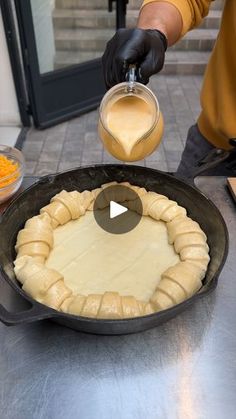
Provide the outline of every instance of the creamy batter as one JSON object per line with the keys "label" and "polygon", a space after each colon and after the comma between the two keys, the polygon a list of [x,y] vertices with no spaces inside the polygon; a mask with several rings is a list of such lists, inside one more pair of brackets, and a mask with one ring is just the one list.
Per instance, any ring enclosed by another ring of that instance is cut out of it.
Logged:
{"label": "creamy batter", "polygon": [[[46,262],[46,266],[56,269],[64,275],[66,285],[76,293],[80,293],[86,295],[96,293],[102,294],[107,291],[115,291],[123,295],[132,295],[139,300],[148,301],[160,280],[162,272],[179,261],[179,257],[175,252],[173,246],[168,244],[167,230],[164,222],[154,220],[149,217],[143,216],[137,226],[131,231],[125,234],[115,235],[107,233],[97,225],[92,212],[87,212],[77,220],[70,221],[66,225],[57,227],[54,231],[54,246]],[[101,211],[104,217],[108,216],[106,209]],[[137,214],[130,211],[131,215],[136,218]],[[119,222],[119,216],[116,221]]]}
{"label": "creamy batter", "polygon": [[120,143],[123,147],[127,154],[130,153],[133,147],[140,138],[147,132],[151,129],[153,122],[153,113],[150,105],[142,99],[135,96],[126,96],[116,101],[109,109],[107,115],[107,125],[109,130],[112,134]]}

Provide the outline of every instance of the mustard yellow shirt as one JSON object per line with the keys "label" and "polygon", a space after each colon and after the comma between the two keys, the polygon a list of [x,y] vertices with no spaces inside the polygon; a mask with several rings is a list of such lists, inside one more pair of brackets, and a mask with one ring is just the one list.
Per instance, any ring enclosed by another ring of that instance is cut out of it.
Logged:
{"label": "mustard yellow shirt", "polygon": [[[225,0],[225,4],[219,33],[213,50],[205,72],[201,94],[201,104],[202,110],[198,120],[198,126],[203,136],[211,143],[217,147],[226,149],[230,149],[229,138],[236,138],[236,0]],[[208,13],[211,2],[211,0],[144,0],[142,7],[148,3],[162,1],[170,3],[178,9],[182,17],[183,26],[181,36],[190,30],[197,27]]]}

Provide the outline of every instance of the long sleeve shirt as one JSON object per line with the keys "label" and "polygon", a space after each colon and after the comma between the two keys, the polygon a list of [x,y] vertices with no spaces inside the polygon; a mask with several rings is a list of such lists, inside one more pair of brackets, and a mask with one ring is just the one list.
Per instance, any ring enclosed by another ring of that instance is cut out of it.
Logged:
{"label": "long sleeve shirt", "polygon": [[[236,39],[236,0],[225,0],[225,4],[219,33],[204,75],[203,84],[200,97],[202,110],[198,120],[198,126],[202,135],[211,143],[218,148],[228,149],[232,148],[229,143],[230,138],[236,138]],[[142,7],[149,3],[153,2],[164,1],[171,4],[177,8],[182,18],[182,30],[181,37],[185,35],[188,31],[197,27],[208,13],[211,4],[211,0],[144,0]]]}

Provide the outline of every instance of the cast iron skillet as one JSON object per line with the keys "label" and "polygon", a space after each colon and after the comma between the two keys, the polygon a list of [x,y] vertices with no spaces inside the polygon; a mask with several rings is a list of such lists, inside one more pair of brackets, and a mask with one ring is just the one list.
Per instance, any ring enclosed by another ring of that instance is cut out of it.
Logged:
{"label": "cast iron skillet", "polygon": [[[49,319],[79,331],[100,334],[124,334],[138,332],[154,327],[177,315],[198,299],[212,291],[217,286],[217,280],[225,262],[228,250],[228,235],[225,223],[219,211],[214,204],[195,187],[171,175],[152,169],[137,166],[119,165],[95,165],[97,166],[84,167],[54,175],[45,176],[32,186],[27,189],[12,202],[0,219],[0,276],[25,299],[32,304],[31,309],[18,313],[9,312],[0,304],[0,320],[7,325],[12,325],[26,323],[44,319]],[[189,216],[198,222],[207,235],[211,259],[202,289],[193,297],[174,307],[155,314],[137,318],[122,320],[98,320],[65,314],[38,303],[27,295],[21,288],[15,277],[13,269],[13,261],[15,257],[14,247],[17,233],[23,226],[27,219],[39,213],[40,208],[47,204],[52,196],[64,189],[69,191],[76,190],[82,191],[86,189],[90,190],[99,187],[103,184],[114,180],[119,182],[128,181],[134,185],[138,185],[167,196],[187,209]]]}

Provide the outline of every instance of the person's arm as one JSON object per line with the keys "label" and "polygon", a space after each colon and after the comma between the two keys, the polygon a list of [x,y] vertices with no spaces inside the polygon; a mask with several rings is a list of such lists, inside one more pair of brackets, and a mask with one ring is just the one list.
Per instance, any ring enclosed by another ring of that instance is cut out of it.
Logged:
{"label": "person's arm", "polygon": [[178,9],[170,3],[162,2],[151,2],[141,9],[138,21],[137,27],[141,29],[157,29],[164,33],[167,38],[168,42],[168,46],[172,45],[180,38],[182,31],[183,24],[181,15]]}
{"label": "person's arm", "polygon": [[138,27],[144,29],[152,28],[157,29],[162,28],[166,33],[169,39],[171,45],[187,32],[192,29],[197,27],[208,13],[211,4],[213,0],[144,0],[140,12]]}
{"label": "person's arm", "polygon": [[189,30],[199,25],[203,18],[208,13],[211,0],[144,0],[140,13],[137,27],[133,29],[119,29],[111,40],[107,44],[102,60],[103,69],[105,82],[108,88],[120,82],[125,81],[126,75],[130,65],[135,64],[138,69],[137,77],[139,82],[147,84],[150,76],[158,72],[163,68],[166,48],[174,43]]}

